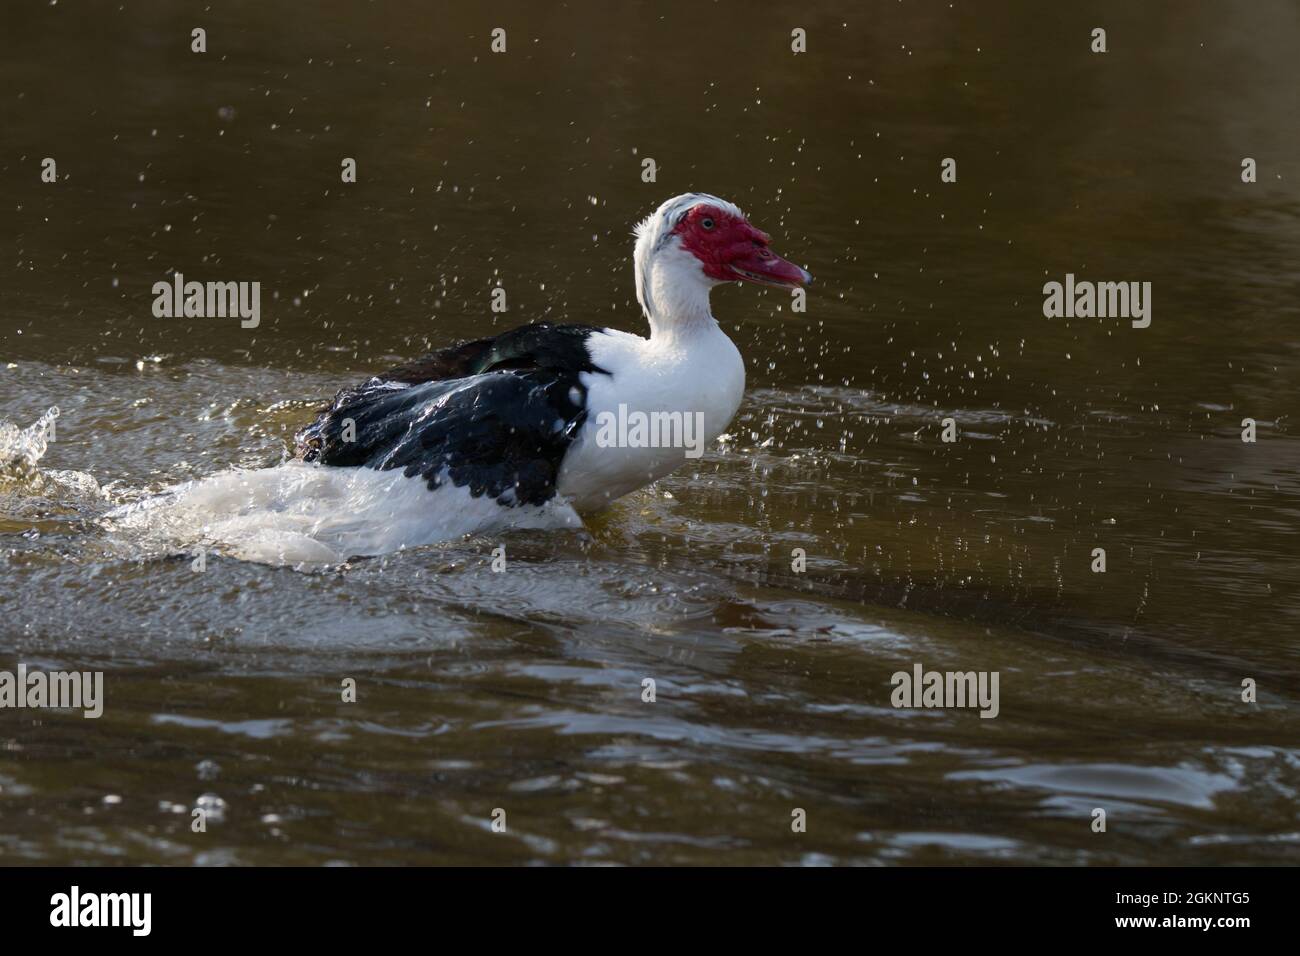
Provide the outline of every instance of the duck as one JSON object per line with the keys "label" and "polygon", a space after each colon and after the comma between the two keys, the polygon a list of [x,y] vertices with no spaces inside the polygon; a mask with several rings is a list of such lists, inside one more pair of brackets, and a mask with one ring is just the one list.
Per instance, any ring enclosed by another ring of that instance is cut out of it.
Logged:
{"label": "duck", "polygon": [[325,468],[397,472],[435,493],[453,486],[477,500],[505,509],[538,508],[560,502],[582,515],[593,513],[673,472],[725,432],[743,400],[745,385],[744,358],[713,316],[709,296],[716,286],[737,281],[786,289],[805,288],[813,281],[809,272],[773,252],[769,235],[752,225],[737,205],[707,193],[689,193],[670,198],[635,226],[634,273],[637,299],[649,328],[649,336],[596,326],[540,322],[441,348],[343,389],[295,437],[295,458]]}

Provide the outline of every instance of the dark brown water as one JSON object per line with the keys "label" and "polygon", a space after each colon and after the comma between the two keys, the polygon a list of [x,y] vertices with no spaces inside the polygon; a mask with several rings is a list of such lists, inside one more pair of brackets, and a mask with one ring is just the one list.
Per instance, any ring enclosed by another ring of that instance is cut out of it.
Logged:
{"label": "dark brown water", "polygon": [[[0,709],[0,863],[1282,863],[1300,859],[1300,445],[1293,416],[1300,373],[1299,8],[1288,2],[1093,4],[806,3],[785,15],[739,3],[373,3],[5,4],[0,32],[0,418],[24,428],[57,404],[58,433],[34,472],[9,465],[0,484],[0,665],[106,671],[105,716]],[[292,430],[335,388],[425,349],[536,319],[597,322],[643,333],[631,283],[630,225],[669,196],[695,188],[732,198],[818,279],[803,315],[779,292],[723,287],[713,308],[747,359],[748,397],[721,447],[576,531],[509,535],[507,574],[487,567],[496,540],[456,541],[314,574],[212,556],[205,572],[118,541],[95,520],[110,507],[185,479],[280,462]],[[1000,715],[890,707],[890,675],[913,667],[1000,672]],[[153,318],[151,286],[176,268],[191,278],[262,282],[262,321]],[[1044,318],[1042,286],[1069,273],[1097,281],[1151,281],[1153,320]],[[217,807],[205,834],[190,831],[194,806]],[[488,309],[497,283],[510,290],[509,314]],[[357,158],[359,182],[340,184],[341,157]],[[791,28],[807,29],[808,53],[790,53]],[[207,28],[208,53],[189,52],[193,27]],[[1109,53],[1089,52],[1095,26],[1107,28]],[[957,158],[958,182],[940,183],[942,158]],[[59,183],[40,183],[45,156],[56,158]],[[1258,182],[1241,182],[1242,157],[1257,160]],[[496,26],[507,29],[507,53],[489,52]],[[1241,442],[1242,418],[1257,420],[1258,442]],[[1241,702],[1242,679],[1258,682],[1258,703]],[[958,423],[958,442],[940,441],[942,418]],[[807,573],[791,572],[792,548],[808,553]],[[344,678],[358,682],[357,703],[340,702]],[[791,832],[792,809],[807,811],[807,833]],[[1090,829],[1094,807],[1107,810],[1107,833]]]}

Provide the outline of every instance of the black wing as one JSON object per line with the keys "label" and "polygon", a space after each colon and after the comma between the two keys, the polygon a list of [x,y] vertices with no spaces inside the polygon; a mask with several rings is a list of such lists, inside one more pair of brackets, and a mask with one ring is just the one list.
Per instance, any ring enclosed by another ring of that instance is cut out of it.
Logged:
{"label": "black wing", "polygon": [[432,489],[448,481],[478,496],[489,495],[503,505],[540,504],[552,498],[562,458],[586,418],[586,390],[580,379],[581,372],[605,372],[593,364],[584,341],[601,330],[588,327],[539,324],[521,328],[495,338],[472,341],[435,352],[339,392],[330,408],[297,435],[301,458],[335,466],[365,466],[383,470],[401,468],[408,477],[422,476]]}

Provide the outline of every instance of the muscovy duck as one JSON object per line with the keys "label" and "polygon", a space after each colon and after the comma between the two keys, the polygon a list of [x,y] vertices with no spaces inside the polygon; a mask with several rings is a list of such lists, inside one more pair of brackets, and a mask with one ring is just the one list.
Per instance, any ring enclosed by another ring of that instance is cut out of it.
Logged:
{"label": "muscovy duck", "polygon": [[742,356],[711,315],[709,296],[714,285],[737,280],[789,288],[808,285],[810,273],[771,252],[768,235],[751,225],[737,206],[709,194],[690,193],[671,198],[635,227],[636,294],[651,329],[649,338],[607,328],[539,323],[439,350],[340,391],[329,408],[296,435],[299,458],[326,466],[401,471],[435,491],[448,483],[504,507],[542,506],[559,497],[579,512],[592,512],[676,469],[687,458],[683,446],[600,434],[599,424],[641,416],[701,423],[705,443],[724,433],[743,397],[745,374]]}

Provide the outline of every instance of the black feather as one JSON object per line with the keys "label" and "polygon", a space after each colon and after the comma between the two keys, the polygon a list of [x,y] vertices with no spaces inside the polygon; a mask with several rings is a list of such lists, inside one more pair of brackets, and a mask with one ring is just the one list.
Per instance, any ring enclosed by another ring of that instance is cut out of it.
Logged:
{"label": "black feather", "polygon": [[331,406],[296,436],[302,459],[340,467],[401,468],[408,477],[422,476],[432,489],[449,480],[476,496],[489,495],[503,505],[542,504],[555,495],[555,482],[565,453],[585,420],[586,389],[579,378],[582,372],[608,373],[594,365],[585,341],[602,330],[589,327],[540,324],[518,328],[501,336],[464,343],[434,352],[339,392]]}

